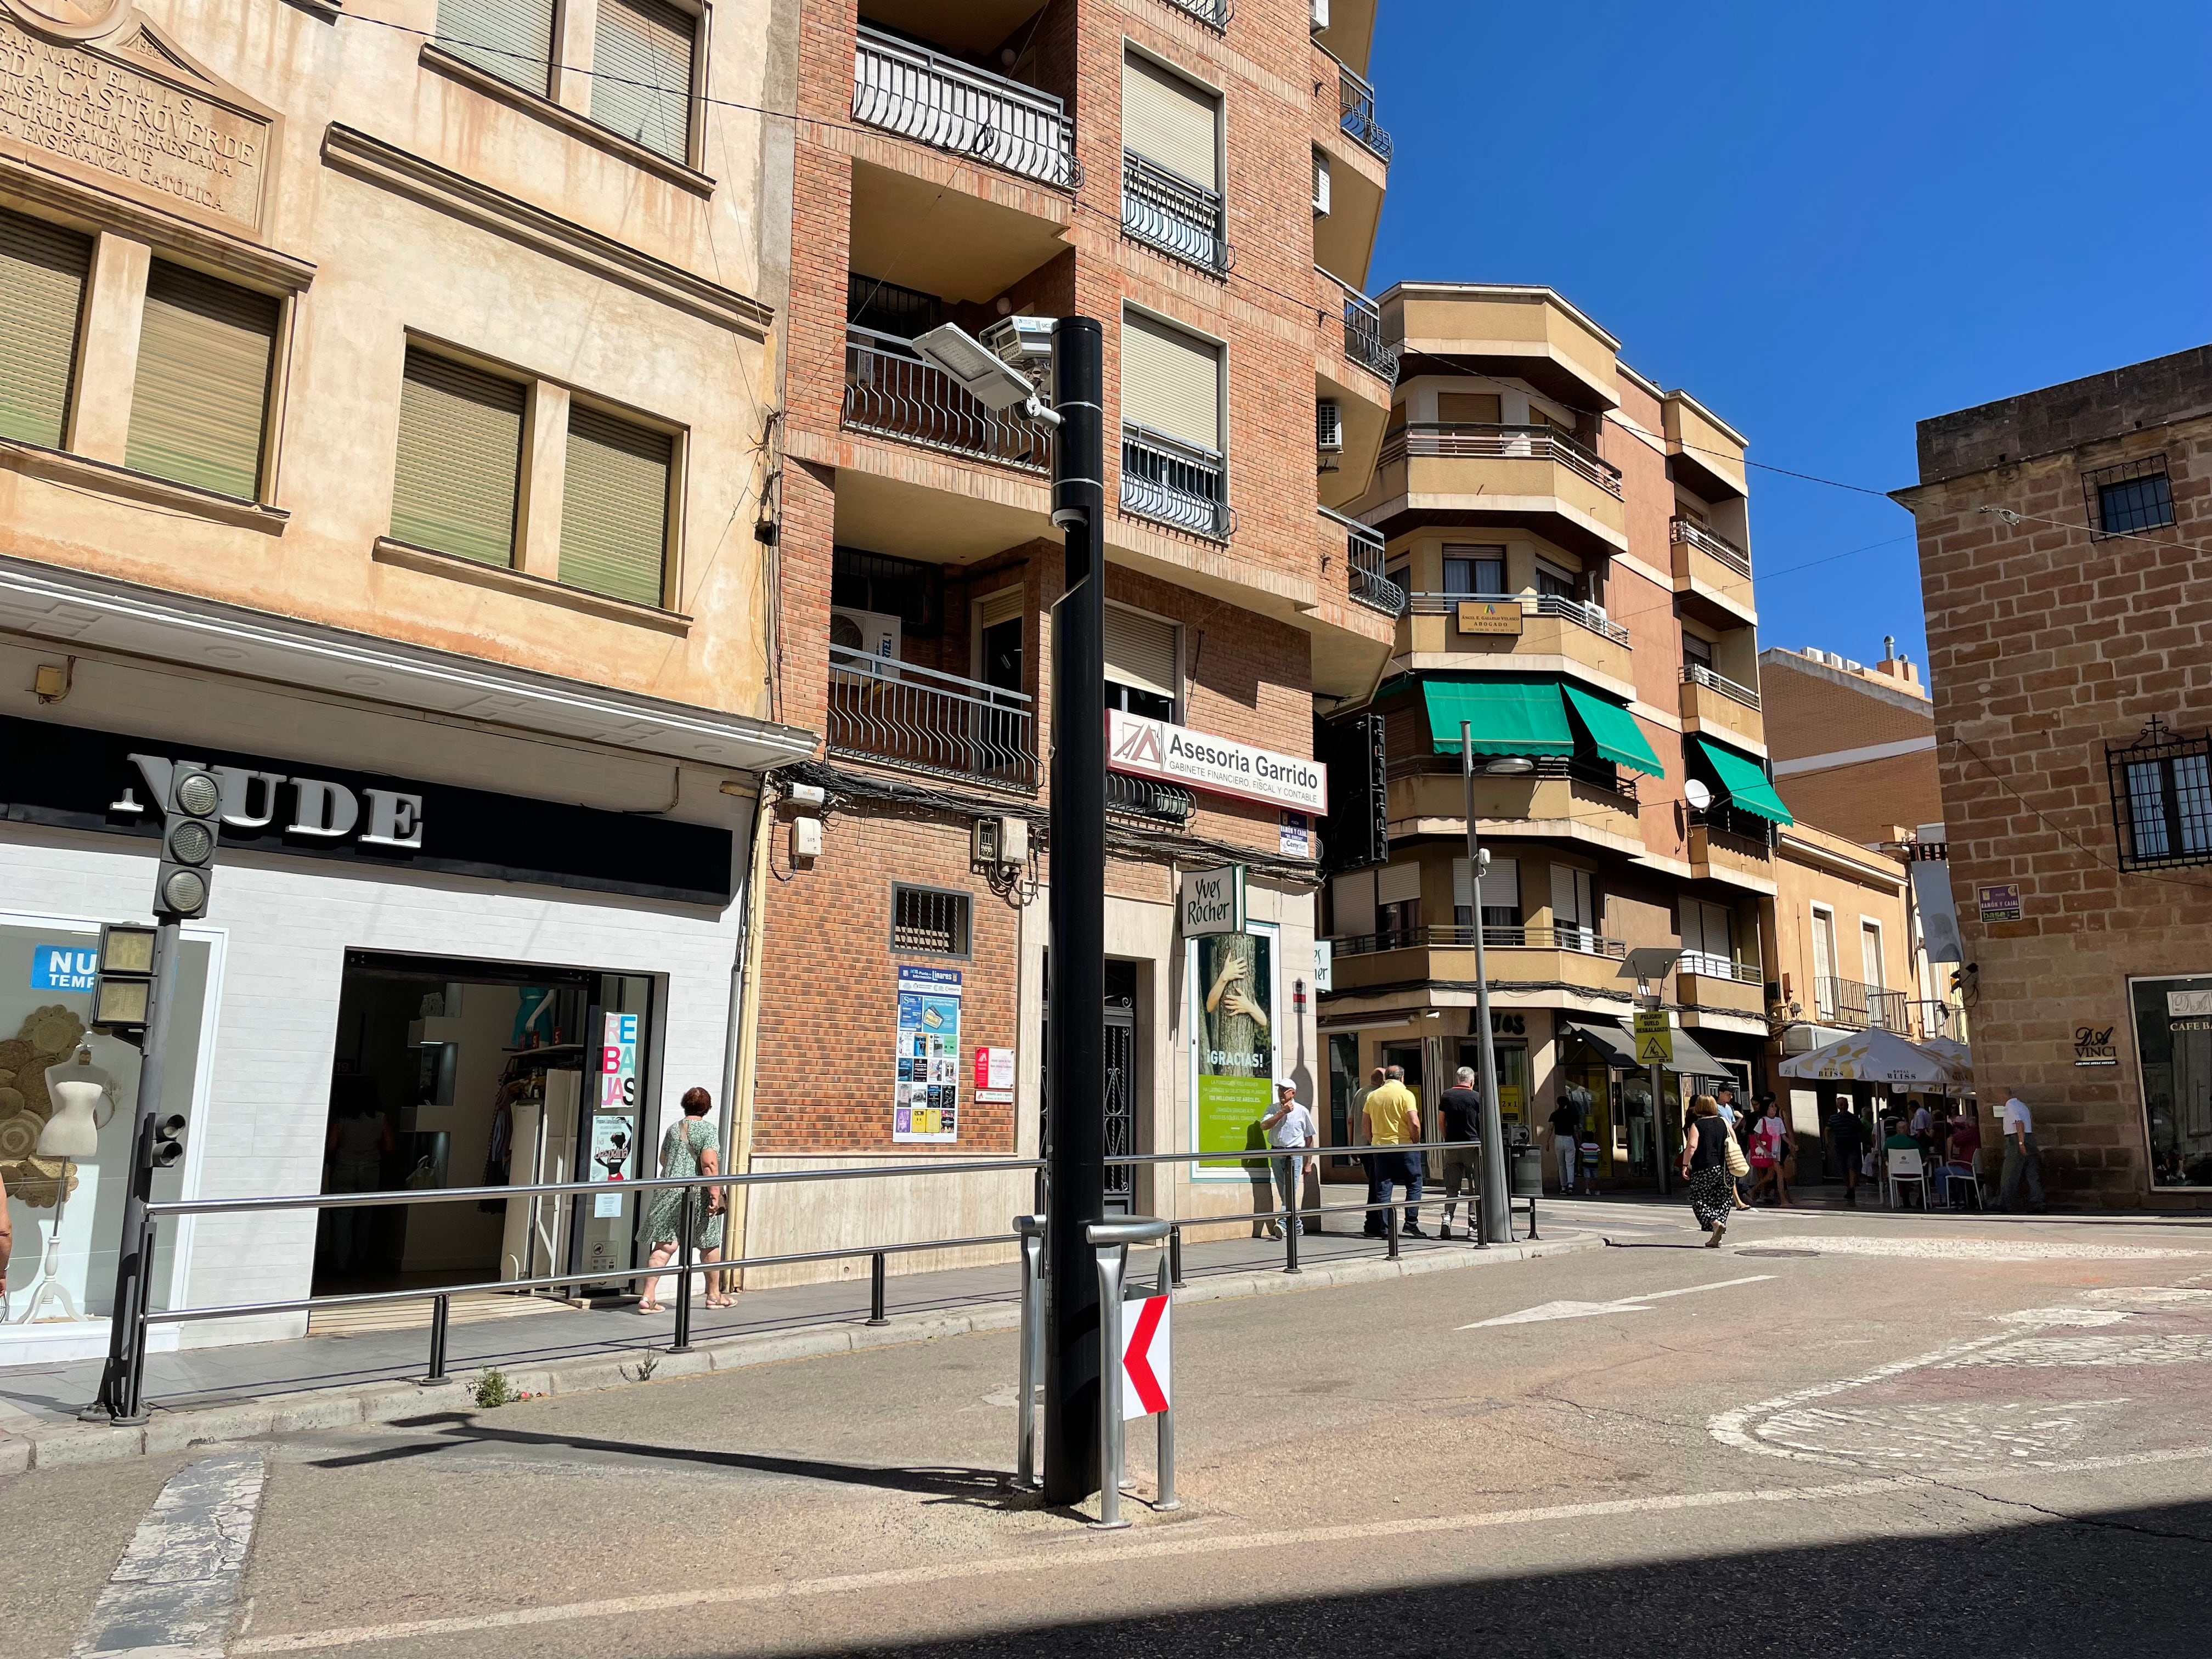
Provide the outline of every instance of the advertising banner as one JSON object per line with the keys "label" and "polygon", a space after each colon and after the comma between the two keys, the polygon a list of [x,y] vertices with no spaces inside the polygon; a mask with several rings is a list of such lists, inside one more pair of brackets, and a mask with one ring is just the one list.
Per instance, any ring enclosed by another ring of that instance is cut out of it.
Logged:
{"label": "advertising banner", "polygon": [[957,1140],[963,977],[959,970],[901,966],[898,970],[893,1132],[894,1141],[951,1144]]}
{"label": "advertising banner", "polygon": [[[1259,1122],[1271,1108],[1277,1047],[1276,928],[1271,924],[1253,923],[1247,933],[1204,937],[1189,940],[1194,1120],[1192,1147],[1199,1152],[1238,1153],[1265,1145]],[[1245,1178],[1240,1158],[1202,1163],[1198,1179]]]}
{"label": "advertising banner", "polygon": [[[590,1180],[618,1182],[626,1179],[635,1148],[637,1126],[639,1016],[633,1013],[605,1014],[599,1069],[599,1093],[592,1116]],[[593,1219],[609,1219],[622,1215],[623,1199],[620,1194],[594,1194]]]}

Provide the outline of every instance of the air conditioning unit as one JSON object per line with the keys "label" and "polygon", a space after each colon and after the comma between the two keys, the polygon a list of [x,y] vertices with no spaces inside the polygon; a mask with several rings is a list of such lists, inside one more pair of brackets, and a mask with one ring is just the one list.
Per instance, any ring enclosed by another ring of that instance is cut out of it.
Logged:
{"label": "air conditioning unit", "polygon": [[[876,659],[879,664],[894,664],[900,659],[902,639],[902,623],[897,616],[833,605],[830,618],[830,644],[836,648]],[[854,669],[860,665],[847,660],[839,665]]]}
{"label": "air conditioning unit", "polygon": [[1341,406],[1336,399],[1317,399],[1317,447],[1324,454],[1341,453],[1344,448]]}
{"label": "air conditioning unit", "polygon": [[1331,212],[1331,162],[1327,153],[1316,148],[1313,153],[1313,184],[1312,209],[1317,214],[1326,216]]}

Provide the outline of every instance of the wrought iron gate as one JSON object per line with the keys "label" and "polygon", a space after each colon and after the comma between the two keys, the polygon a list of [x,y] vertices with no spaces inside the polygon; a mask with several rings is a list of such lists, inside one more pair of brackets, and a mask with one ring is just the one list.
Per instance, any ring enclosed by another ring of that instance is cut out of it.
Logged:
{"label": "wrought iron gate", "polygon": [[[1107,1156],[1135,1152],[1135,1026],[1133,1000],[1109,998],[1104,1011],[1104,1053],[1105,1056],[1104,1136]],[[1109,1214],[1134,1213],[1134,1166],[1109,1164],[1105,1178],[1105,1207]]]}

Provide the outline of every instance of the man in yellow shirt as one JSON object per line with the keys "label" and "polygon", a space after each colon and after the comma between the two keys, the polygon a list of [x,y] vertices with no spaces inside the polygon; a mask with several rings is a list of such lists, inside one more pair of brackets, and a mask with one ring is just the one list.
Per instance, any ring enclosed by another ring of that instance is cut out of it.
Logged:
{"label": "man in yellow shirt", "polygon": [[[1422,1195],[1424,1175],[1422,1154],[1389,1149],[1419,1144],[1422,1137],[1419,1102],[1405,1084],[1402,1066],[1388,1066],[1384,1082],[1369,1091],[1362,1108],[1367,1140],[1379,1150],[1368,1157],[1370,1206],[1388,1204],[1394,1183],[1403,1188],[1407,1204],[1403,1210],[1402,1236],[1425,1237],[1418,1226],[1418,1206]],[[1387,1237],[1394,1212],[1388,1209],[1370,1209],[1365,1231],[1370,1237]]]}

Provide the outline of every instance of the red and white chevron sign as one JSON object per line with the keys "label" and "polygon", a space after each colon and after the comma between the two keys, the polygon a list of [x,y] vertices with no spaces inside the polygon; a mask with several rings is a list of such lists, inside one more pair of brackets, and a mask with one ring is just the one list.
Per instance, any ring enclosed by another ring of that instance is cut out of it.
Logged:
{"label": "red and white chevron sign", "polygon": [[1164,1412],[1170,1407],[1171,1376],[1170,1298],[1161,1295],[1124,1305],[1125,1335],[1122,1358],[1122,1416],[1126,1420]]}

